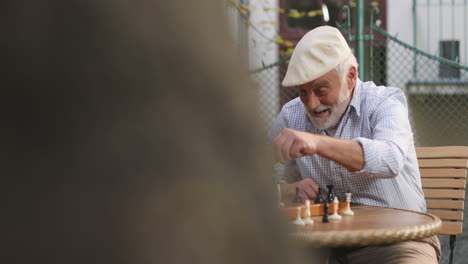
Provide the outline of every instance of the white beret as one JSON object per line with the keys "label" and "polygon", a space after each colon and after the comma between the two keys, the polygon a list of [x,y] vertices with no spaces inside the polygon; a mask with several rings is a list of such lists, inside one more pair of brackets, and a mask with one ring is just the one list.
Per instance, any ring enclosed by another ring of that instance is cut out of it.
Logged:
{"label": "white beret", "polygon": [[336,28],[328,26],[320,26],[310,31],[302,37],[302,39],[297,43],[289,63],[287,71],[282,83],[285,87],[301,85],[312,81],[322,76],[334,68],[343,61],[351,54],[351,50],[340,31]]}

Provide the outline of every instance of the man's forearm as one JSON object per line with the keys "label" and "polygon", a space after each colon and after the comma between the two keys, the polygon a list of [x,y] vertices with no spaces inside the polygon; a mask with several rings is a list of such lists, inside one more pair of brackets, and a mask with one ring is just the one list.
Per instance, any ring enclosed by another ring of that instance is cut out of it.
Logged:
{"label": "man's forearm", "polygon": [[364,166],[364,153],[361,145],[357,142],[350,140],[340,139],[324,136],[319,136],[319,140],[317,146],[317,154],[334,161],[335,162],[342,165],[350,171],[356,171],[361,170]]}
{"label": "man's forearm", "polygon": [[283,163],[288,160],[299,158],[306,155],[313,155],[317,154],[334,161],[340,164],[351,171],[356,171],[361,170],[364,166],[364,153],[360,143],[354,141],[334,138],[286,128],[274,139],[276,157],[279,162]]}

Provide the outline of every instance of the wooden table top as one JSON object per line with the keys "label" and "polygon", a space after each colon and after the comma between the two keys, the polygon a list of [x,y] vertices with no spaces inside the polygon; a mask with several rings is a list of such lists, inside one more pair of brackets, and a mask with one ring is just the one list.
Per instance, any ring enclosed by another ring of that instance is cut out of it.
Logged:
{"label": "wooden table top", "polygon": [[374,245],[387,244],[411,240],[421,239],[436,234],[441,227],[442,223],[438,217],[430,214],[398,209],[372,206],[353,206],[351,208],[355,214],[354,216],[342,216],[342,220],[339,222],[322,223],[322,216],[313,216],[314,224],[303,226],[294,226],[290,236],[309,245],[316,247],[333,247]]}

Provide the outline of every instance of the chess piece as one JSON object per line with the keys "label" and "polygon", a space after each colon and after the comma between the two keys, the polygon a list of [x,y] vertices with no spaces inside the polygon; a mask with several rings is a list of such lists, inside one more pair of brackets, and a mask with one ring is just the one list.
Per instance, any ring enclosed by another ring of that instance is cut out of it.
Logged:
{"label": "chess piece", "polygon": [[302,204],[302,199],[299,194],[299,187],[296,187],[295,191],[296,191],[294,200],[292,202],[295,204]]}
{"label": "chess piece", "polygon": [[342,218],[343,217],[338,214],[338,208],[339,202],[337,197],[335,195],[333,203],[333,208],[334,212],[330,217],[329,215],[329,220],[334,222],[341,221]]}
{"label": "chess piece", "polygon": [[292,222],[296,225],[303,226],[305,225],[305,223],[301,218],[301,206],[297,206],[296,209],[297,207],[297,216],[295,220]]}
{"label": "chess piece", "polygon": [[305,218],[303,220],[306,225],[310,225],[314,223],[314,222],[311,218],[310,204],[310,200],[306,200],[305,205],[306,203],[306,206],[304,214]]}
{"label": "chess piece", "polygon": [[280,208],[284,207],[284,203],[282,201],[281,193],[280,184],[277,184],[278,200],[278,207]]}
{"label": "chess piece", "polygon": [[322,198],[322,189],[323,188],[319,187],[317,196],[315,202],[317,204],[323,203],[324,202]]}
{"label": "chess piece", "polygon": [[351,194],[352,193],[348,192],[346,194],[346,199],[347,207],[346,209],[343,213],[343,215],[348,216],[353,216],[354,214],[355,213],[351,210],[350,206],[351,200]]}
{"label": "chess piece", "polygon": [[332,203],[334,199],[333,191],[334,185],[326,185],[326,186],[328,189],[327,199],[326,199],[328,203]]}
{"label": "chess piece", "polygon": [[324,211],[324,215],[323,213],[322,221],[323,223],[327,223],[329,222],[328,215],[328,207],[329,209],[328,202],[326,201],[324,201],[324,207],[323,205]]}

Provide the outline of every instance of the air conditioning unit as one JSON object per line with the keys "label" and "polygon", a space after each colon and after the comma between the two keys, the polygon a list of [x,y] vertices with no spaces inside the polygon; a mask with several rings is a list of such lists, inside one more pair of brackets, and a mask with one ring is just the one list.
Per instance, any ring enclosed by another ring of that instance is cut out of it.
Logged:
{"label": "air conditioning unit", "polygon": [[[453,61],[460,61],[459,54],[459,40],[439,40],[439,45],[440,57]],[[460,69],[446,64],[440,61],[439,66],[439,78],[460,78]]]}

